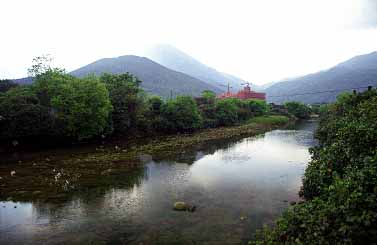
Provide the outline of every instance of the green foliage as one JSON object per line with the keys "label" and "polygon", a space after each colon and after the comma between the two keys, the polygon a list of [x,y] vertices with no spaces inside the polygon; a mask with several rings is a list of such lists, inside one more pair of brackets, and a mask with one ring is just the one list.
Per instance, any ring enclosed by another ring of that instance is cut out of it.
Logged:
{"label": "green foliage", "polygon": [[310,111],[311,113],[319,115],[321,112],[321,107],[324,105],[318,104],[313,104],[311,105],[310,106]]}
{"label": "green foliage", "polygon": [[48,69],[43,73],[36,74],[34,85],[28,86],[22,86],[11,89],[1,96],[0,113],[2,117],[1,124],[1,138],[24,138],[34,136],[72,137],[80,140],[97,136],[103,132],[108,123],[109,114],[112,108],[106,86],[94,77],[90,77],[79,79],[72,76],[59,69]]}
{"label": "green foliage", "polygon": [[176,99],[168,101],[164,106],[162,110],[163,116],[166,121],[166,126],[168,131],[173,132],[177,131],[180,132],[191,131],[200,128],[202,125],[202,118],[200,114],[196,103],[192,97],[186,96],[178,96]]}
{"label": "green foliage", "polygon": [[109,94],[106,86],[95,77],[88,77],[81,79],[74,79],[61,85],[59,93],[53,96],[51,100],[51,104],[56,114],[57,119],[64,123],[64,131],[65,135],[77,138],[80,140],[92,137],[98,135],[104,131],[107,125],[110,112],[112,108],[109,98]]}
{"label": "green foliage", "polygon": [[53,97],[61,93],[61,88],[64,84],[69,83],[75,80],[76,78],[66,73],[61,69],[50,69],[45,72],[39,74],[34,78],[34,82],[32,87],[40,102],[44,106],[51,107],[51,101]]}
{"label": "green foliage", "polygon": [[193,99],[187,96],[181,96],[166,102],[157,96],[148,97],[140,87],[141,81],[129,74],[104,74],[99,77],[91,76],[83,78],[75,77],[58,68],[50,68],[51,59],[48,55],[34,58],[32,67],[28,70],[33,79],[33,84],[25,87],[17,87],[9,81],[0,81],[0,126],[2,130],[0,137],[6,139],[15,137],[22,138],[36,136],[51,136],[58,138],[79,140],[93,138],[104,134],[113,133],[119,135],[138,135],[183,132],[187,132],[202,128],[233,125],[244,122],[254,117],[265,115],[269,109],[265,101],[253,100],[242,100],[234,98],[222,100],[216,98],[216,94],[208,90],[204,90],[201,97]]}
{"label": "green foliage", "polygon": [[138,129],[143,132],[147,132],[150,134],[154,134],[163,132],[166,128],[165,121],[162,114],[162,111],[165,105],[165,103],[161,98],[161,97],[156,96],[152,96],[148,98],[147,98],[146,102],[143,108],[144,109],[139,116],[138,125]]}
{"label": "green foliage", "polygon": [[292,101],[290,102],[286,102],[284,105],[287,109],[289,113],[290,113],[296,117],[302,119],[308,118],[310,115],[310,107],[300,102]]}
{"label": "green foliage", "polygon": [[53,130],[53,118],[48,107],[41,106],[37,97],[29,87],[25,86],[19,86],[8,91],[1,96],[0,97],[0,138],[7,139],[16,139],[20,137],[36,137],[40,136],[51,135]]}
{"label": "green foliage", "polygon": [[50,65],[52,60],[52,57],[49,55],[44,55],[40,56],[33,58],[32,65],[28,70],[28,75],[31,77],[37,77],[42,74],[44,74],[51,70],[53,70]]}
{"label": "green foliage", "polygon": [[262,100],[252,99],[245,101],[245,102],[247,106],[248,110],[250,110],[254,116],[260,116],[264,115],[269,112],[269,107],[266,102],[267,101]]}
{"label": "green foliage", "polygon": [[268,116],[261,116],[255,117],[247,121],[247,123],[251,123],[268,124],[285,124],[289,122],[289,118],[287,116],[277,115],[272,115]]}
{"label": "green foliage", "polygon": [[340,96],[337,102],[324,108],[321,114],[321,120],[316,135],[320,143],[318,147],[311,149],[312,155],[312,160],[305,172],[301,194],[305,197],[306,201],[289,208],[278,221],[276,227],[272,229],[266,228],[258,234],[256,244],[374,244],[377,239],[377,192],[377,125],[376,121],[377,115],[377,90],[372,90],[359,94],[349,94]]}
{"label": "green foliage", "polygon": [[224,100],[219,100],[216,104],[215,112],[215,116],[217,121],[217,125],[222,126],[228,126],[236,124],[238,121],[238,117],[237,110],[238,112],[237,100],[233,99],[222,99]]}
{"label": "green foliage", "polygon": [[204,90],[201,95],[201,96],[209,101],[215,102],[214,101],[216,97],[216,94],[212,91],[208,90]]}
{"label": "green foliage", "polygon": [[375,152],[377,148],[377,125],[376,121],[377,115],[377,92],[375,90],[365,92],[361,94],[342,96],[340,101],[328,107],[328,111],[322,114],[322,118],[317,131],[316,136],[320,143],[320,147],[312,150],[313,154],[313,160],[309,165],[303,182],[304,186],[302,193],[306,198],[311,198],[320,194],[322,189],[330,184],[334,173],[342,177],[347,166],[356,164]]}
{"label": "green foliage", "polygon": [[137,128],[137,120],[143,105],[143,100],[140,94],[141,90],[139,86],[141,81],[127,73],[125,74],[103,74],[100,78],[101,82],[105,83],[106,87],[109,91],[111,103],[113,107],[113,110],[111,115],[113,126],[115,133],[125,134],[130,132],[130,130]]}
{"label": "green foliage", "polygon": [[259,100],[242,100],[234,98],[228,98],[230,99],[225,99],[217,101],[215,111],[217,121],[217,125],[224,126],[228,126],[245,121],[253,117],[265,115],[269,110],[269,108],[265,101]]}

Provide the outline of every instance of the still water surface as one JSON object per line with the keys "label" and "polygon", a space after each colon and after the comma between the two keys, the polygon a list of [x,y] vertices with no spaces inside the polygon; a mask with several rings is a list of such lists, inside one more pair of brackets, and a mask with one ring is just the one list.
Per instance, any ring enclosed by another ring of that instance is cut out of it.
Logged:
{"label": "still water surface", "polygon": [[[184,244],[244,244],[253,237],[253,233],[264,224],[270,224],[289,206],[289,202],[299,200],[298,193],[305,168],[310,158],[308,148],[314,145],[313,134],[316,122],[306,122],[288,130],[275,130],[259,136],[235,141],[230,140],[211,144],[201,151],[193,151],[189,149],[176,159],[155,159],[151,156],[142,156],[145,167],[131,176],[125,175],[120,177],[132,179],[127,185],[115,185],[105,189],[98,187],[94,187],[88,191],[77,194],[68,201],[60,203],[50,203],[34,201],[19,203],[8,201],[0,201],[0,244]],[[183,201],[198,206],[194,213],[172,211],[172,204],[177,201]]]}

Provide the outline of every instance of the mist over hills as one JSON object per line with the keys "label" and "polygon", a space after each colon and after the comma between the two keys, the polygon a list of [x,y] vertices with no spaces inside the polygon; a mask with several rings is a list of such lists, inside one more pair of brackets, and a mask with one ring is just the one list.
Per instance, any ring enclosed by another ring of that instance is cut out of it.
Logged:
{"label": "mist over hills", "polygon": [[211,90],[217,93],[222,91],[218,88],[186,74],[169,69],[147,58],[129,55],[114,58],[106,58],[98,60],[92,63],[71,72],[71,74],[78,77],[82,77],[91,74],[99,75],[103,73],[111,73],[116,74],[129,72],[137,77],[142,81],[141,86],[146,92],[164,97],[169,97],[172,90],[173,96],[182,95],[189,95],[196,96],[200,95],[203,90]]}
{"label": "mist over hills", "polygon": [[[316,73],[280,82],[273,85],[265,90],[268,102],[281,103],[294,100],[309,103],[326,103],[335,101],[338,94],[345,90],[350,91],[354,88],[372,86],[377,87],[377,52],[373,52],[373,53],[357,56],[339,64],[330,69]],[[360,91],[367,89],[363,88]],[[330,92],[323,92],[325,91],[332,91]]]}
{"label": "mist over hills", "polygon": [[[204,90],[211,90],[219,94],[227,89],[223,86],[229,82],[235,91],[242,87],[243,80],[239,78],[229,74],[219,72],[214,69],[204,65],[192,57],[169,45],[160,45],[148,51],[150,57],[155,59],[155,61],[142,57],[130,55],[122,56],[115,58],[109,58],[101,59],[71,72],[72,75],[80,77],[90,74],[94,74],[99,75],[103,73],[123,73],[128,72],[136,76],[143,81],[141,85],[146,92],[164,97],[169,97],[172,90],[173,96],[182,95],[189,95],[198,96]],[[263,90],[267,95],[268,102],[281,103],[294,100],[306,103],[326,103],[335,101],[337,95],[343,91],[352,91],[353,88],[364,87],[358,90],[365,90],[367,86],[377,86],[377,52],[357,56],[339,64],[330,69],[300,77],[266,84],[252,89],[259,90]],[[30,84],[33,80],[30,78],[13,79],[13,81],[20,84]]]}
{"label": "mist over hills", "polygon": [[[189,55],[174,47],[170,45],[166,44],[159,44],[161,45],[156,45],[148,49],[145,56],[157,62],[162,65],[174,70],[179,71],[211,84],[217,87],[222,90],[226,89],[228,83],[234,88],[232,89],[236,91],[243,87],[241,84],[245,82],[245,80],[229,74],[217,71],[213,68],[207,66],[202,63]],[[252,87],[255,89],[258,89],[257,85]]]}

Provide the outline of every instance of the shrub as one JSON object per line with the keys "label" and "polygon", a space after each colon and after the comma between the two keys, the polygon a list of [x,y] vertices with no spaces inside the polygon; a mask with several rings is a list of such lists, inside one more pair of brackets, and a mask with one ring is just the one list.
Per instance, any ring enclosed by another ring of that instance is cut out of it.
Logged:
{"label": "shrub", "polygon": [[238,108],[235,102],[235,100],[231,99],[225,99],[217,101],[215,109],[215,116],[217,123],[217,125],[222,126],[228,126],[236,124],[238,121],[238,113],[237,115]]}
{"label": "shrub", "polygon": [[269,110],[269,106],[267,105],[266,101],[262,100],[257,100],[251,99],[253,100],[247,100],[245,103],[247,104],[248,110],[250,110],[252,112],[253,116],[261,116],[267,114]]}
{"label": "shrub", "polygon": [[113,107],[113,110],[111,114],[111,119],[115,133],[126,134],[131,130],[137,128],[137,120],[138,116],[141,112],[143,101],[141,97],[141,90],[139,86],[141,81],[131,75],[127,73],[128,74],[104,74],[100,77],[100,81],[104,83],[109,92],[111,103]]}
{"label": "shrub", "polygon": [[377,215],[376,211],[377,207],[377,125],[376,121],[377,115],[377,90],[373,90],[358,94],[348,94],[340,96],[335,104],[330,105],[322,109],[320,123],[316,135],[319,141],[319,146],[311,149],[312,160],[305,172],[301,194],[305,197],[306,201],[289,208],[277,222],[276,227],[272,229],[266,228],[258,234],[255,244],[373,244],[377,239]]}
{"label": "shrub", "polygon": [[0,97],[0,138],[8,139],[44,136],[53,134],[53,125],[54,120],[50,110],[46,107],[41,105],[37,97],[33,92],[29,86],[21,86],[9,90]]}
{"label": "shrub", "polygon": [[192,131],[201,127],[202,125],[202,118],[199,112],[197,105],[192,97],[186,96],[178,96],[176,99],[168,101],[164,106],[162,112],[163,116],[166,121],[166,127],[168,131],[173,132],[177,131],[179,132]]}
{"label": "shrub", "polygon": [[304,119],[308,118],[310,115],[310,108],[306,105],[302,103],[293,101],[289,102],[287,102],[283,105],[287,108],[288,112],[297,117],[297,118]]}
{"label": "shrub", "polygon": [[56,113],[57,119],[63,122],[64,126],[64,132],[66,136],[74,137],[80,140],[90,138],[101,134],[105,129],[108,123],[108,119],[112,108],[109,98],[109,93],[104,84],[94,77],[87,77],[82,79],[74,79],[60,86],[60,91],[52,97],[51,102],[52,107]]}

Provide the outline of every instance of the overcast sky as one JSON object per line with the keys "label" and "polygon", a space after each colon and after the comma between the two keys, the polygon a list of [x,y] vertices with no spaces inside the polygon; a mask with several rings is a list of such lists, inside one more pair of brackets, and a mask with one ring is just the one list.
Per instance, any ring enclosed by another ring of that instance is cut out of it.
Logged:
{"label": "overcast sky", "polygon": [[70,71],[101,58],[118,56],[128,54],[140,54],[144,48],[155,43],[167,43],[173,45],[210,66],[258,84],[309,73],[330,67],[355,55],[377,51],[377,0],[226,0],[190,0],[186,1],[170,0],[94,1],[66,0],[62,1],[48,0],[0,0],[0,78],[15,78],[24,77],[33,57],[43,54],[50,54],[54,57],[55,65]]}

